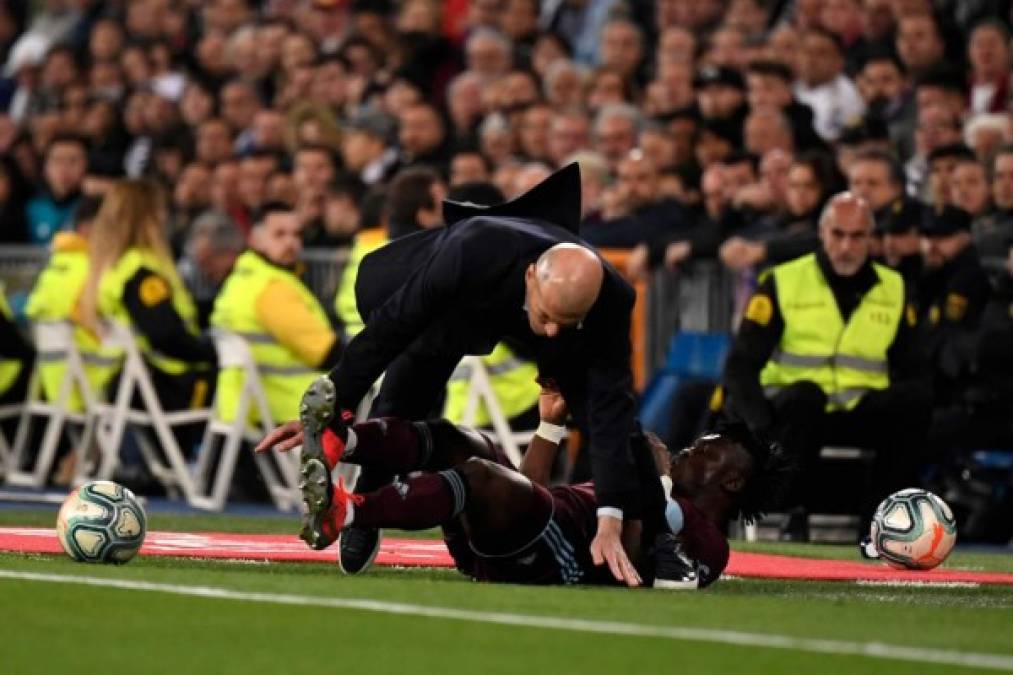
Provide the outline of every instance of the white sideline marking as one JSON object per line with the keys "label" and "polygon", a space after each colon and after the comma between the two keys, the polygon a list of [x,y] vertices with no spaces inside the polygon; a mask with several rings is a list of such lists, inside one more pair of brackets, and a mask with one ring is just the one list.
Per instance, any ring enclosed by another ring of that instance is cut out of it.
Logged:
{"label": "white sideline marking", "polygon": [[890,659],[913,662],[1013,671],[1013,655],[955,651],[872,642],[855,642],[725,630],[576,619],[557,617],[479,611],[362,599],[338,598],[315,598],[301,595],[238,591],[217,587],[179,585],[84,576],[40,573],[0,569],[0,578],[154,592],[194,597],[288,605],[361,610],[382,613],[525,627],[564,630],[589,633],[646,637],[793,650],[816,653]]}
{"label": "white sideline marking", "polygon": [[883,587],[897,587],[937,589],[942,588],[980,588],[980,584],[976,582],[950,581],[896,580],[856,580],[856,584],[860,586]]}

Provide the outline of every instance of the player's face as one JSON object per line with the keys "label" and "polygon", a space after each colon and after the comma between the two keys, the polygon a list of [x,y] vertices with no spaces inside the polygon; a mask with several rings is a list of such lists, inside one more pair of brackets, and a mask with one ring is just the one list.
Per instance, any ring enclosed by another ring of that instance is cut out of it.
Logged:
{"label": "player's face", "polygon": [[673,491],[676,495],[691,498],[703,492],[722,478],[730,466],[730,448],[735,447],[722,437],[717,435],[707,435],[697,439],[693,444],[679,452],[673,457],[670,469],[670,476],[673,482]]}

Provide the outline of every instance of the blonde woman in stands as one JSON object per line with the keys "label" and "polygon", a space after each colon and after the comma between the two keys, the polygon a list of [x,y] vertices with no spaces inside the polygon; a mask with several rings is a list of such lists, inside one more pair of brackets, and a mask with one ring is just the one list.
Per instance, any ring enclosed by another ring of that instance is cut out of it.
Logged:
{"label": "blonde woman in stands", "polygon": [[[106,195],[95,219],[89,240],[90,269],[81,300],[81,321],[97,334],[103,332],[103,322],[113,322],[129,326],[133,331],[163,407],[167,411],[205,406],[214,374],[216,355],[213,342],[198,332],[196,307],[175,268],[165,233],[166,198],[156,184],[138,179],[116,182]],[[181,449],[189,450],[189,434],[182,434]]]}

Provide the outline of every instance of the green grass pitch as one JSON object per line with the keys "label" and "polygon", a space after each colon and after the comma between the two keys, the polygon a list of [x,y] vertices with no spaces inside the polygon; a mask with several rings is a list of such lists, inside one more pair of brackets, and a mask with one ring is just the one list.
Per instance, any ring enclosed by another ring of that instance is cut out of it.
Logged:
{"label": "green grass pitch", "polygon": [[[64,557],[0,554],[0,673],[14,675],[41,673],[235,673],[240,675],[353,672],[357,675],[431,673],[680,673],[891,673],[964,673],[1013,671],[1013,587],[906,587],[727,579],[704,592],[670,592],[588,588],[538,588],[474,583],[449,570],[375,569],[360,577],[343,577],[335,565],[292,563],[253,564],[145,557],[120,567],[77,564]],[[151,530],[294,532],[295,520],[154,515],[150,519]],[[737,544],[737,549],[849,559],[858,554],[850,547]],[[1013,572],[1013,556],[956,552],[947,566]],[[52,526],[53,512],[0,511],[0,525]],[[848,652],[854,648],[878,652],[881,658]]]}

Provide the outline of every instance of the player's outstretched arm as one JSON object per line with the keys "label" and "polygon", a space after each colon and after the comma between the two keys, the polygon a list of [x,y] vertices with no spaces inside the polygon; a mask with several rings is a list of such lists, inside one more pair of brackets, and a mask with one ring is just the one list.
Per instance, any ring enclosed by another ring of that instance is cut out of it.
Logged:
{"label": "player's outstretched arm", "polygon": [[287,452],[303,444],[303,427],[301,422],[297,421],[290,421],[276,428],[261,440],[254,449],[255,452],[260,453],[267,452],[273,448],[281,452]]}
{"label": "player's outstretched arm", "polygon": [[527,449],[518,470],[533,483],[547,487],[551,477],[551,471],[562,439],[565,433],[565,421],[568,414],[565,401],[554,382],[548,381],[540,381],[541,387],[539,406],[540,424]]}
{"label": "player's outstretched arm", "polygon": [[607,564],[615,579],[631,587],[640,586],[642,582],[641,577],[630,560],[622,544],[621,537],[623,520],[602,514],[598,519],[598,529],[590,548],[592,559],[595,565]]}

